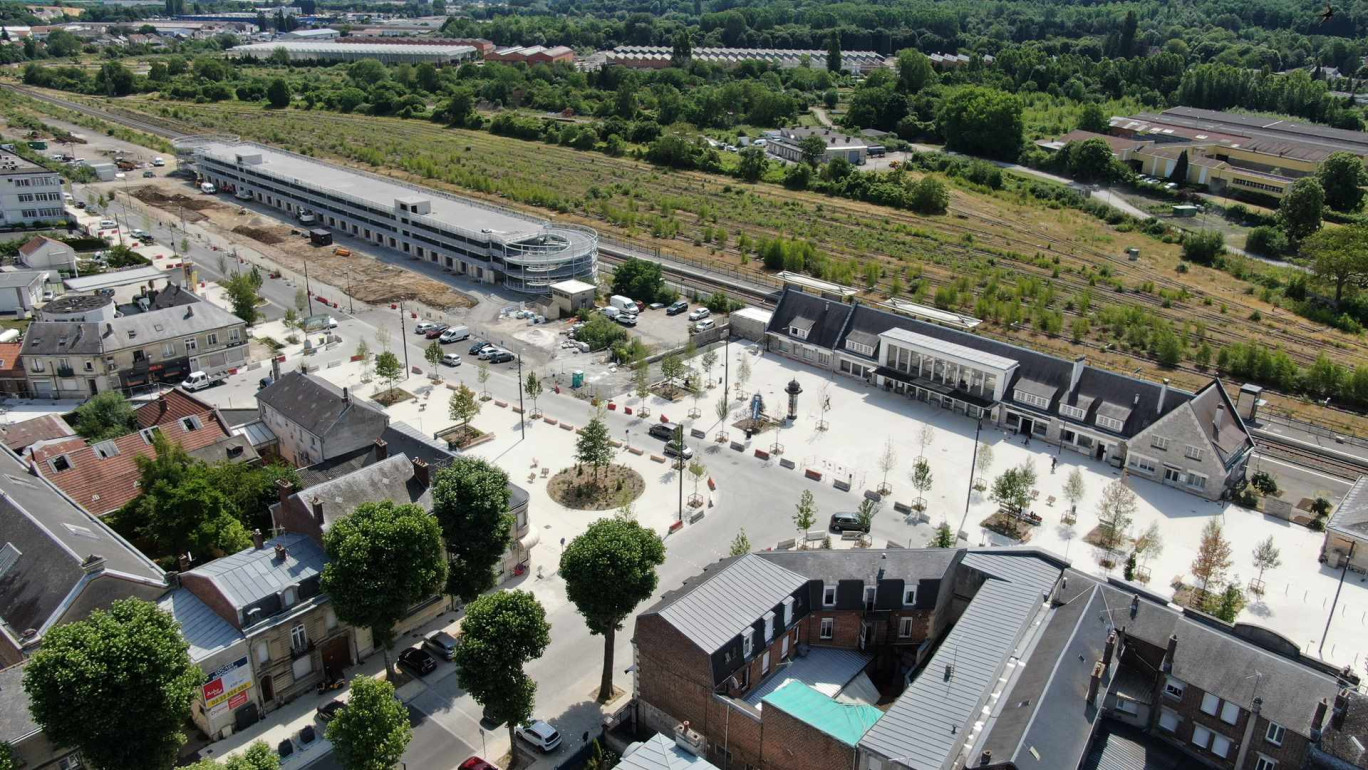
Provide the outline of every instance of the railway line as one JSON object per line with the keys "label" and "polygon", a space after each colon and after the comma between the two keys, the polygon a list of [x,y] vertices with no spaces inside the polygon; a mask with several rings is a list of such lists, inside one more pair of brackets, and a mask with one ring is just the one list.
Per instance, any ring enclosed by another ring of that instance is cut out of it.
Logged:
{"label": "railway line", "polygon": [[1362,475],[1368,474],[1368,459],[1362,459],[1350,454],[1291,440],[1277,435],[1254,429],[1252,434],[1256,448],[1262,453],[1268,456],[1285,460],[1296,465],[1320,471],[1352,482]]}

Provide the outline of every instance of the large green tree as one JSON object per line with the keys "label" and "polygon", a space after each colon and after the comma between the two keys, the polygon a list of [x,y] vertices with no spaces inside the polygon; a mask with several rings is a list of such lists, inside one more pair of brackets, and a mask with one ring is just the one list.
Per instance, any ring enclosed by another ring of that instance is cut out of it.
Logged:
{"label": "large green tree", "polygon": [[576,441],[576,451],[575,458],[577,462],[591,466],[595,472],[595,480],[599,478],[601,471],[612,462],[613,451],[607,426],[601,418],[595,416],[584,428]]}
{"label": "large green tree", "polygon": [[183,730],[188,721],[196,687],[203,681],[203,673],[190,661],[187,645],[174,618],[151,603],[135,599],[116,600],[108,611],[96,610],[85,620],[58,625],[48,630],[41,647],[28,664],[23,680],[33,719],[56,745],[76,748],[87,765],[98,770],[170,770],[186,737]]}
{"label": "large green tree", "polygon": [[291,99],[291,91],[289,86],[283,78],[274,78],[270,82],[266,90],[267,101],[272,108],[282,109],[289,106]]}
{"label": "large green tree", "polygon": [[437,520],[416,504],[397,505],[392,501],[386,500],[376,503],[362,503],[350,514],[333,523],[324,536],[324,547],[329,561],[322,574],[321,588],[331,597],[339,619],[353,626],[370,628],[375,643],[383,649],[387,674],[390,670],[389,652],[394,642],[394,626],[413,605],[441,591],[447,576],[447,568],[440,526]]}
{"label": "large green tree", "polygon": [[511,745],[515,740],[514,732],[516,725],[530,718],[535,699],[536,684],[523,671],[525,663],[540,657],[549,643],[550,627],[546,620],[544,608],[530,592],[516,590],[491,593],[480,597],[468,605],[462,625],[462,641],[455,653],[459,684],[498,721],[507,725]]}
{"label": "large green tree", "polygon": [[906,94],[915,94],[920,92],[926,87],[936,82],[936,75],[929,58],[923,53],[915,49],[906,49],[899,52],[897,58],[898,90]]}
{"label": "large green tree", "polygon": [[1296,180],[1279,204],[1279,217],[1289,238],[1295,241],[1300,241],[1320,229],[1326,193],[1317,178],[1307,177]]}
{"label": "large green tree", "polygon": [[944,99],[937,117],[940,131],[945,138],[948,148],[957,151],[1015,161],[1019,153],[1023,140],[1022,101],[1016,96],[996,89],[979,86],[967,86],[955,90]]}
{"label": "large green tree", "polygon": [[250,274],[240,272],[220,282],[227,294],[233,309],[232,313],[249,325],[255,322],[259,314],[256,308],[259,301],[257,287]]}
{"label": "large green tree", "polygon": [[1301,244],[1300,254],[1309,262],[1316,277],[1334,288],[1334,300],[1337,305],[1342,301],[1344,290],[1347,286],[1356,286],[1368,281],[1368,225],[1353,225],[1321,230],[1307,237]]}
{"label": "large green tree", "polygon": [[514,526],[513,516],[509,512],[510,492],[507,474],[495,465],[478,458],[460,457],[436,473],[432,490],[433,511],[445,540],[449,565],[446,592],[464,602],[470,602],[496,585],[496,568],[508,547]]}
{"label": "large green tree", "polygon": [[561,556],[559,570],[566,583],[567,595],[584,617],[591,634],[604,636],[604,660],[598,699],[605,702],[612,697],[613,658],[615,635],[634,608],[653,594],[658,582],[656,569],[665,559],[665,550],[659,535],[633,521],[620,518],[603,518],[591,524],[585,532],[571,541]]}
{"label": "large green tree", "polygon": [[1112,182],[1118,175],[1117,162],[1109,145],[1102,138],[1094,138],[1081,142],[1071,142],[1064,148],[1069,172],[1077,179],[1087,182]]}
{"label": "large green tree", "polygon": [[128,434],[138,429],[138,422],[132,407],[120,391],[105,391],[92,397],[75,410],[72,425],[77,434],[93,443]]}
{"label": "large green tree", "polygon": [[407,707],[397,699],[392,683],[364,676],[356,676],[352,681],[347,707],[341,710],[328,725],[326,734],[341,765],[346,770],[391,770],[399,764],[412,737],[412,731]]}
{"label": "large green tree", "polygon": [[1368,183],[1368,174],[1365,170],[1364,160],[1360,155],[1350,152],[1343,151],[1332,153],[1318,167],[1316,176],[1324,190],[1325,204],[1335,211],[1344,212],[1355,212],[1361,207],[1364,196],[1363,184]]}
{"label": "large green tree", "polygon": [[612,293],[647,303],[654,302],[666,292],[662,269],[659,263],[637,258],[629,258],[616,267],[613,274]]}

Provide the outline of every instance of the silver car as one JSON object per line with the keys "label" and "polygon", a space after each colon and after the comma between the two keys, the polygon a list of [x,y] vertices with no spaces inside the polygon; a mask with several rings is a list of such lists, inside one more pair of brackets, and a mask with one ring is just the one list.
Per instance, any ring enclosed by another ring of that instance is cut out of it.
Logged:
{"label": "silver car", "polygon": [[430,652],[438,657],[448,661],[452,660],[459,643],[457,639],[447,632],[440,630],[428,632],[424,637],[422,646]]}

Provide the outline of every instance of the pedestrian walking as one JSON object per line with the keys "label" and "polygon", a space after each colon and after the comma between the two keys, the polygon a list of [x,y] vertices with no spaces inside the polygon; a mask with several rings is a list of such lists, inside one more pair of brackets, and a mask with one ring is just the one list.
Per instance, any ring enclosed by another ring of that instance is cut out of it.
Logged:
{"label": "pedestrian walking", "polygon": [[1058,459],[1056,456],[1051,459],[1051,473],[1054,473],[1057,465]]}

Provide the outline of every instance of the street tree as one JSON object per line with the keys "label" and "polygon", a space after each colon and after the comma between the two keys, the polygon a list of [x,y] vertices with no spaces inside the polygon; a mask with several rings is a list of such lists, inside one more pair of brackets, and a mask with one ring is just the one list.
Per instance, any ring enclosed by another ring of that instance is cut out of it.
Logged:
{"label": "street tree", "polygon": [[445,354],[440,342],[435,340],[424,349],[424,358],[432,368],[431,374],[434,379],[438,378],[437,368],[441,362]]}
{"label": "street tree", "polygon": [[513,590],[484,594],[468,604],[462,626],[462,643],[457,648],[454,656],[459,685],[475,699],[495,721],[507,724],[510,746],[515,743],[514,728],[530,719],[535,700],[536,684],[523,671],[525,663],[540,657],[549,643],[549,629],[544,608],[530,592]]}
{"label": "street tree", "polygon": [[375,365],[375,371],[378,376],[387,383],[387,396],[392,397],[395,389],[395,385],[404,373],[403,364],[397,355],[388,349],[376,356]]}
{"label": "street tree", "polygon": [[928,423],[923,423],[920,427],[918,434],[919,454],[919,458],[925,456],[926,451],[933,443],[936,435],[934,427]]}
{"label": "street tree", "polygon": [[976,469],[978,476],[973,482],[975,488],[981,491],[986,488],[986,484],[983,480],[988,474],[994,460],[994,453],[991,445],[984,443],[978,446],[977,452]]}
{"label": "street tree", "polygon": [[[191,661],[176,619],[152,603],[136,599],[115,600],[108,611],[95,609],[86,619],[54,626],[46,632],[41,648],[29,660],[22,680],[29,699],[29,714],[54,744],[77,749],[85,764],[101,770],[170,770],[186,737],[184,731],[197,688],[205,676]],[[109,700],[117,692],[117,703]]]}
{"label": "street tree", "polygon": [[604,636],[604,659],[598,698],[602,703],[610,700],[613,693],[613,659],[615,635],[624,621],[639,604],[651,596],[658,583],[656,569],[665,559],[664,546],[658,534],[633,521],[616,518],[601,518],[590,525],[585,532],[571,541],[561,556],[559,570],[566,583],[567,596],[584,617],[591,634]]}
{"label": "street tree", "polygon": [[1312,177],[1304,177],[1295,181],[1279,203],[1279,218],[1289,238],[1294,242],[1302,240],[1320,229],[1325,199],[1325,192],[1319,181]]}
{"label": "street tree", "polygon": [[681,380],[685,375],[687,368],[682,358],[676,354],[668,354],[661,359],[661,374],[673,395],[676,380]]}
{"label": "street tree", "polygon": [[868,540],[872,539],[872,521],[881,509],[881,502],[870,498],[866,497],[861,499],[856,510],[856,518],[864,539]]}
{"label": "street tree", "polygon": [[700,364],[708,381],[711,386],[711,372],[717,363],[718,359],[718,355],[715,350],[709,349],[701,356]]}
{"label": "street tree", "polygon": [[543,385],[541,380],[535,376],[535,372],[529,372],[526,379],[524,387],[526,395],[533,403],[533,408],[531,417],[535,419],[540,415],[537,404],[539,398],[543,391]]}
{"label": "street tree", "polygon": [[1326,205],[1336,211],[1348,213],[1358,211],[1362,204],[1364,196],[1363,186],[1368,182],[1368,178],[1363,159],[1355,153],[1343,151],[1330,154],[1323,160],[1317,170],[1316,176],[1324,189]]}
{"label": "street tree", "polygon": [[91,444],[125,435],[138,429],[139,425],[132,406],[120,391],[111,390],[96,394],[75,410],[72,425],[77,434],[86,439]]}
{"label": "street tree", "polygon": [[739,556],[752,552],[752,546],[743,526],[731,542],[729,556]]}
{"label": "street tree", "polygon": [[1150,560],[1157,557],[1162,553],[1164,545],[1161,530],[1158,522],[1153,522],[1135,538],[1133,551],[1140,564],[1145,564]]}
{"label": "street tree", "polygon": [[955,546],[955,536],[947,522],[943,522],[936,528],[934,537],[930,544],[931,547],[940,548],[951,548]]}
{"label": "street tree", "polygon": [[744,389],[752,374],[751,364],[748,356],[741,355],[736,378],[738,385],[739,392],[744,393]]}
{"label": "street tree", "polygon": [[[262,740],[257,740],[240,754],[231,755],[220,762],[210,758],[201,760],[188,766],[183,766],[180,770],[280,770],[280,758],[277,752]],[[9,770],[2,761],[0,761],[0,770]]]}
{"label": "street tree", "polygon": [[258,287],[251,278],[251,274],[239,272],[221,282],[231,303],[233,314],[250,326],[257,319],[259,314],[256,308],[259,303]]}
{"label": "street tree", "polygon": [[296,290],[294,297],[294,308],[298,313],[302,315],[307,313],[309,305],[309,297],[305,288],[301,287]]}
{"label": "street tree", "polygon": [[1097,540],[1097,546],[1105,553],[1108,560],[1114,562],[1117,554],[1126,544],[1129,530],[1134,520],[1134,516],[1138,508],[1137,495],[1120,479],[1109,482],[1103,489],[1097,512],[1099,520]]}
{"label": "street tree", "polygon": [[706,467],[699,459],[693,459],[688,466],[688,471],[692,478],[693,484],[694,494],[698,495],[698,487],[708,472]]}
{"label": "street tree", "polygon": [[481,388],[481,395],[488,397],[488,392],[487,383],[490,377],[490,371],[488,361],[481,358],[477,366],[477,380]]}
{"label": "street tree", "polygon": [[508,476],[502,469],[482,459],[462,455],[436,472],[432,487],[432,512],[441,528],[448,564],[446,593],[468,603],[497,584],[496,569],[508,547],[515,523],[509,509],[510,493]]}
{"label": "street tree", "polygon": [[880,494],[887,494],[891,492],[891,488],[887,482],[887,478],[892,469],[896,467],[898,456],[893,443],[891,436],[886,439],[885,446],[878,459],[878,467],[883,475],[881,484],[879,488]]}
{"label": "street tree", "polygon": [[588,465],[593,469],[596,482],[601,476],[602,470],[612,464],[613,450],[608,427],[601,417],[595,416],[583,429],[576,441],[576,452],[575,456],[577,463]]}
{"label": "street tree", "polygon": [[995,479],[990,497],[993,501],[998,503],[1009,515],[1020,516],[1030,504],[1036,481],[1036,474],[1029,460],[1017,467],[1009,469]]}
{"label": "street tree", "polygon": [[393,684],[362,675],[352,680],[347,707],[338,712],[327,726],[326,735],[343,770],[391,770],[400,762],[412,736],[408,709],[396,696]]}
{"label": "street tree", "polygon": [[322,574],[321,588],[332,600],[338,619],[353,626],[370,628],[375,642],[383,651],[387,676],[393,676],[389,654],[394,642],[394,625],[405,616],[409,608],[441,591],[447,579],[447,563],[439,520],[415,503],[397,505],[391,500],[363,503],[348,515],[335,521],[324,534],[324,548],[329,560]]}
{"label": "street tree", "polygon": [[1254,566],[1258,572],[1257,580],[1261,586],[1265,571],[1281,566],[1281,553],[1275,542],[1274,537],[1270,536],[1259,543],[1252,554]]}
{"label": "street tree", "polygon": [[802,490],[793,519],[795,525],[805,536],[817,521],[817,508],[814,496],[810,490]]}
{"label": "street tree", "polygon": [[650,385],[649,364],[644,357],[638,357],[632,364],[632,381],[635,393],[644,409],[646,402],[650,394]]}
{"label": "street tree", "polygon": [[1301,256],[1309,262],[1316,277],[1334,288],[1334,300],[1337,305],[1341,303],[1345,287],[1350,286],[1359,286],[1368,280],[1368,225],[1359,224],[1320,230],[1303,240],[1300,251]]}
{"label": "street tree", "polygon": [[1071,512],[1076,512],[1077,506],[1085,494],[1085,483],[1082,471],[1077,467],[1073,467],[1067,477],[1063,492],[1064,497],[1069,501],[1071,508]]}
{"label": "street tree", "polygon": [[482,405],[472,390],[462,382],[457,387],[449,399],[449,415],[451,419],[458,421],[461,425],[463,435],[468,436],[470,421],[480,413]]}
{"label": "street tree", "polygon": [[297,312],[292,308],[287,308],[284,313],[282,318],[282,322],[286,329],[294,331],[299,330],[302,326],[302,322]]}
{"label": "street tree", "polygon": [[926,509],[925,494],[932,488],[933,478],[930,466],[925,457],[918,457],[914,462],[910,477],[913,486],[918,492],[918,497],[915,506],[920,510]]}
{"label": "street tree", "polygon": [[1211,583],[1219,584],[1223,582],[1226,572],[1233,563],[1232,556],[1232,546],[1224,536],[1221,523],[1216,519],[1211,519],[1205,526],[1202,532],[1198,553],[1191,565],[1191,574],[1199,581],[1201,594],[1205,596]]}

